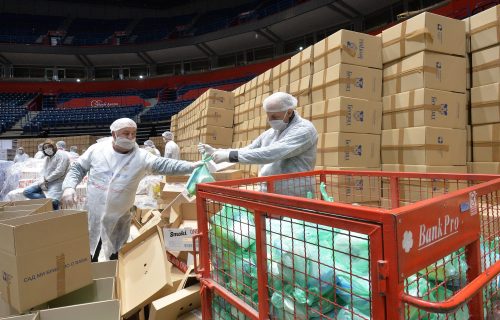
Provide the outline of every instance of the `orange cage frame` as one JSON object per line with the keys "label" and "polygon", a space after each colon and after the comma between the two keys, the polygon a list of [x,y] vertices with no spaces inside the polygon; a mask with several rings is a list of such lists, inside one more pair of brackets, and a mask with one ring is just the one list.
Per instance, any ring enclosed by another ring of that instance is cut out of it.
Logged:
{"label": "orange cage frame", "polygon": [[[482,228],[486,223],[495,223],[495,236],[500,236],[500,176],[491,175],[386,172],[369,171],[330,171],[322,170],[318,171],[218,182],[197,185],[198,234],[193,237],[195,259],[195,271],[200,279],[202,300],[203,319],[212,319],[212,294],[217,294],[251,319],[270,319],[266,248],[265,219],[286,217],[344,229],[369,235],[370,239],[371,319],[404,319],[404,305],[410,305],[429,312],[444,313],[453,311],[467,302],[471,319],[484,319],[483,297],[480,290],[500,273],[500,261],[495,261],[487,270],[482,270],[480,245]],[[211,278],[211,264],[210,259],[208,206],[211,200],[243,207],[254,214],[256,235],[258,286],[258,311]],[[314,177],[320,182],[326,182],[328,176],[362,176],[385,180],[390,187],[391,208],[385,209],[296,197],[273,193],[275,183],[284,180]],[[404,293],[404,279],[449,254],[465,246],[467,265],[467,284],[452,296],[441,302],[432,302]],[[400,185],[402,179],[417,179],[466,182],[468,187],[400,207]],[[267,192],[247,190],[246,185],[267,184]]]}

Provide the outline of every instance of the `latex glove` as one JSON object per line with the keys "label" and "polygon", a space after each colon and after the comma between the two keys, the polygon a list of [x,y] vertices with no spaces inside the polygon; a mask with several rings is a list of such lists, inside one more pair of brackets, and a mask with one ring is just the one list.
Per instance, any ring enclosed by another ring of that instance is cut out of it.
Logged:
{"label": "latex glove", "polygon": [[75,205],[76,203],[76,194],[75,189],[71,188],[66,188],[63,193],[63,194],[61,198],[61,202],[64,206],[69,207],[71,207]]}
{"label": "latex glove", "polygon": [[230,150],[218,149],[220,150],[216,150],[212,155],[212,158],[215,163],[228,162],[229,162],[229,158]]}
{"label": "latex glove", "polygon": [[207,144],[198,143],[198,150],[202,155],[205,154],[209,156],[211,156],[216,150],[216,149]]}

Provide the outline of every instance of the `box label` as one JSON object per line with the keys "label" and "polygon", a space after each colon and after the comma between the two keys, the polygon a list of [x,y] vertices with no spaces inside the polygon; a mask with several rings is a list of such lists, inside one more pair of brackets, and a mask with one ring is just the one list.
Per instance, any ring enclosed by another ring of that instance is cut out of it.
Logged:
{"label": "box label", "polygon": [[192,251],[193,249],[192,236],[198,233],[198,229],[186,228],[164,228],[164,232],[165,246],[167,250],[172,251]]}

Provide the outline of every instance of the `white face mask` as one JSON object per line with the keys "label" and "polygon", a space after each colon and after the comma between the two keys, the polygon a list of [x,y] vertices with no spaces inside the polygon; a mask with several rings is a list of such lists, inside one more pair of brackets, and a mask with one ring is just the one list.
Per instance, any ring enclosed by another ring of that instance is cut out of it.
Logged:
{"label": "white face mask", "polygon": [[286,127],[288,124],[289,123],[285,123],[284,120],[287,115],[287,112],[282,120],[268,120],[269,123],[272,128],[277,131],[283,131]]}
{"label": "white face mask", "polygon": [[130,150],[134,148],[135,146],[135,138],[134,140],[130,140],[126,138],[120,137],[116,137],[115,140],[115,145],[116,145],[121,148],[126,150]]}

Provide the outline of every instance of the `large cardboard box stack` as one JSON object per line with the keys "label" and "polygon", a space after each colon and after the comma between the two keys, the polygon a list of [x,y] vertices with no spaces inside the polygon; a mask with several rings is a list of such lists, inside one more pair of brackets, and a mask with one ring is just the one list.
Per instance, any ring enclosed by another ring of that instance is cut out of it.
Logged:
{"label": "large cardboard box stack", "polygon": [[233,135],[234,103],[234,93],[213,89],[209,89],[188,106],[177,114],[175,118],[176,126],[174,133],[177,143],[181,150],[181,158],[185,160],[193,161],[201,159],[197,151],[196,146],[199,142],[210,144],[211,146],[223,148],[231,147]]}
{"label": "large cardboard box stack", "polygon": [[[384,72],[383,83],[382,171],[452,172],[466,172],[466,130],[467,120],[466,97],[466,44],[465,22],[425,12],[382,32]],[[407,186],[416,185],[400,191],[400,198],[404,201],[414,202],[422,199],[422,195],[434,194],[425,188],[434,188],[433,183],[424,186],[417,181],[411,180]]]}
{"label": "large cardboard box stack", "polygon": [[[347,30],[341,30],[313,45],[313,72],[311,84],[311,105],[303,105],[299,113],[313,122],[319,134],[316,168],[350,170],[380,170],[380,141],[382,114],[381,93],[382,62],[381,53],[381,38]],[[380,197],[380,185],[370,188],[370,183],[353,177],[340,177],[338,181],[334,181],[329,191],[337,201],[364,203],[378,201]]]}
{"label": "large cardboard box stack", "polygon": [[499,133],[500,125],[500,4],[489,9],[470,17],[470,41],[472,57],[471,113],[473,162],[470,167],[474,173],[496,174],[500,173],[498,164],[500,160],[500,137]]}

